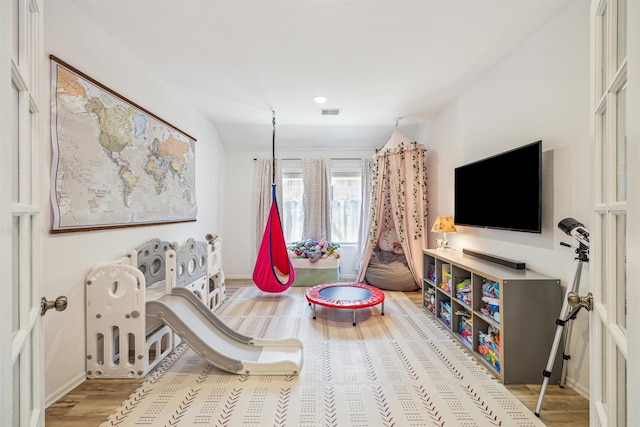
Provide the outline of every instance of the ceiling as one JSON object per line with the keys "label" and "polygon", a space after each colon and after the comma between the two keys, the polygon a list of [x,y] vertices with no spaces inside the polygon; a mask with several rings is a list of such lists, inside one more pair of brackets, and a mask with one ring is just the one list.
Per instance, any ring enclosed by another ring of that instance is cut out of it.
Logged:
{"label": "ceiling", "polygon": [[[568,0],[422,0],[334,1],[156,0],[72,0],[85,14],[183,95],[214,123],[227,150],[271,151],[273,110],[276,118],[276,144],[279,149],[313,150],[319,147],[332,150],[358,150],[384,146],[396,122],[411,138],[417,127],[468,87],[572,1]],[[339,116],[321,115],[321,108],[339,108]],[[327,96],[329,100],[320,107],[311,99],[319,94]]]}

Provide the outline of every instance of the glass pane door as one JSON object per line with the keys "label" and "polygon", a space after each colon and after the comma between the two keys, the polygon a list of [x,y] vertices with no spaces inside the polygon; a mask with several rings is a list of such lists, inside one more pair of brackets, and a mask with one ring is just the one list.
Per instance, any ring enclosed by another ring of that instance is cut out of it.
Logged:
{"label": "glass pane door", "polygon": [[591,313],[591,376],[590,398],[591,406],[591,426],[627,426],[627,341],[627,242],[627,182],[627,70],[626,50],[627,46],[627,5],[625,0],[595,0],[592,4],[595,55],[593,67],[596,97],[592,109],[595,123],[596,183],[595,219],[596,229],[592,260],[595,265],[594,278],[594,309]]}
{"label": "glass pane door", "polygon": [[0,157],[0,181],[2,185],[0,193],[0,279],[3,294],[8,302],[0,313],[0,321],[7,326],[0,335],[1,352],[0,369],[2,373],[1,394],[8,397],[0,402],[0,425],[18,427],[39,427],[44,425],[44,388],[42,335],[40,313],[40,292],[39,265],[41,222],[39,175],[42,165],[39,157],[42,134],[41,125],[42,120],[39,89],[42,54],[42,29],[41,0],[0,1],[0,78],[4,82],[0,87],[0,98],[3,114],[0,118],[0,138],[9,150]]}

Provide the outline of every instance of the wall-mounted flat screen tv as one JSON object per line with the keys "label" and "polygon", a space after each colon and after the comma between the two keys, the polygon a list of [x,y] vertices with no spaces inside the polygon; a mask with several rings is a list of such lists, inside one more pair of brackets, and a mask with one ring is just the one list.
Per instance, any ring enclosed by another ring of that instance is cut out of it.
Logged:
{"label": "wall-mounted flat screen tv", "polygon": [[455,194],[454,221],[457,225],[537,233],[541,233],[542,151],[542,141],[538,141],[503,153],[455,168],[455,179],[454,188]]}

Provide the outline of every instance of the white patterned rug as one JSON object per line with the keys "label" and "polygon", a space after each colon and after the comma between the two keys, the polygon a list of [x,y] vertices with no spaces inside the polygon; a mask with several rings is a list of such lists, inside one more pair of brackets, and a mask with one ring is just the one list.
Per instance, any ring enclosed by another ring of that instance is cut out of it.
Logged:
{"label": "white patterned rug", "polygon": [[538,418],[470,356],[409,299],[401,292],[385,292],[384,316],[380,316],[380,306],[357,310],[357,326],[352,326],[352,311],[317,307],[317,320],[312,320],[312,310],[304,296],[305,288],[291,288],[282,294],[266,294],[253,287],[242,287],[215,311],[229,326],[246,335],[264,338],[298,337],[304,344],[304,362],[300,376],[251,376],[230,374],[213,367],[183,344],[172,353],[102,426],[292,426],[299,427],[360,426],[364,427],[455,426],[469,427],[474,426],[545,426]]}

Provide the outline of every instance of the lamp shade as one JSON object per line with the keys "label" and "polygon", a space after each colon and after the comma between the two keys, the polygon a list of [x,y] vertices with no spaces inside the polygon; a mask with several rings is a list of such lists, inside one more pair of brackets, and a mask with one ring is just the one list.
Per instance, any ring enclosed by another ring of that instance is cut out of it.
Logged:
{"label": "lamp shade", "polygon": [[431,230],[433,232],[440,232],[444,233],[451,232],[457,232],[454,222],[453,217],[449,216],[438,216]]}

